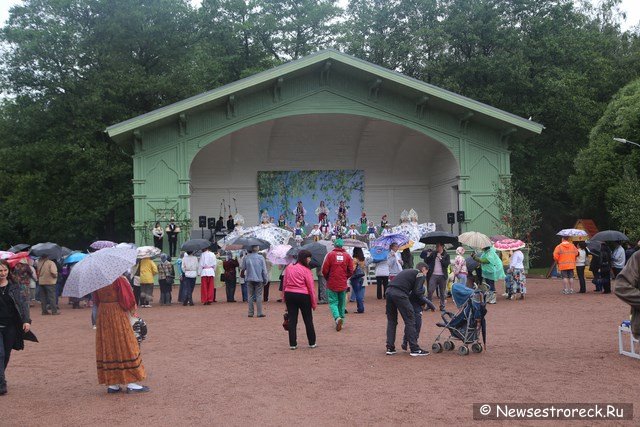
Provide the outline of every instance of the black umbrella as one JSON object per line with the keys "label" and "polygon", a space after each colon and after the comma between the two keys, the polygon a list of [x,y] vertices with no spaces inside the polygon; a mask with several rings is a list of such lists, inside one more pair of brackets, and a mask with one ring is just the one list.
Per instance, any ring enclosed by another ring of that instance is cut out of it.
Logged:
{"label": "black umbrella", "polygon": [[321,266],[327,253],[327,248],[325,245],[318,243],[314,242],[301,246],[303,247],[294,247],[287,252],[288,256],[296,257],[300,250],[306,250],[310,252],[312,256],[310,264],[310,268],[317,268]]}
{"label": "black umbrella", "polygon": [[28,244],[18,244],[13,246],[7,251],[14,253],[16,253],[27,250],[28,249],[32,246]]}
{"label": "black umbrella", "polygon": [[271,245],[270,243],[264,240],[256,238],[250,237],[240,237],[232,242],[233,245],[242,245],[246,249],[250,249],[255,246],[259,246],[259,250],[263,250],[268,249]]}
{"label": "black umbrella", "polygon": [[442,231],[432,231],[434,232],[427,233],[426,236],[420,239],[420,242],[426,244],[435,244],[439,243],[446,244],[446,243],[453,244],[458,244],[458,236],[454,234],[448,232]]}
{"label": "black umbrella", "polygon": [[61,248],[63,258],[75,252],[79,252],[77,251],[75,251],[63,246]]}
{"label": "black umbrella", "polygon": [[208,248],[212,245],[210,241],[205,239],[191,239],[182,244],[181,249],[186,252],[192,252],[202,250]]}
{"label": "black umbrella", "polygon": [[56,260],[62,258],[62,249],[59,245],[49,242],[37,244],[31,247],[29,253],[35,257],[41,257],[45,256],[52,260]]}
{"label": "black umbrella", "polygon": [[601,252],[601,247],[603,243],[603,242],[595,240],[590,240],[586,242],[587,248],[589,252],[598,256],[600,256]]}
{"label": "black umbrella", "polygon": [[592,238],[592,240],[597,240],[603,242],[619,242],[628,241],[629,239],[624,233],[614,230],[607,230],[596,233]]}

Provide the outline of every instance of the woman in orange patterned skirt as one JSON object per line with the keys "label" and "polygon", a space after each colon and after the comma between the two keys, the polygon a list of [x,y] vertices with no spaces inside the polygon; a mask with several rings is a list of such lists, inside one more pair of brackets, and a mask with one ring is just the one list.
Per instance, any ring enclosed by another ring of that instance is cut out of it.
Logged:
{"label": "woman in orange patterned skirt", "polygon": [[121,391],[120,384],[126,384],[126,393],[150,391],[148,387],[136,383],[146,377],[141,358],[139,345],[134,335],[129,319],[128,313],[135,309],[135,299],[128,281],[122,275],[111,284],[94,292],[94,300],[98,307],[96,339],[96,348],[97,370],[99,383],[108,386],[108,393],[117,393]]}

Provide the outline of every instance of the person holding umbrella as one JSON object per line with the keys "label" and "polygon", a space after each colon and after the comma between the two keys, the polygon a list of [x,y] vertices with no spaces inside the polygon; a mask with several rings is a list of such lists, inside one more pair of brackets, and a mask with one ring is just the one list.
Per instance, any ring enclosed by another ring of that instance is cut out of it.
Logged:
{"label": "person holding umbrella", "polygon": [[576,258],[578,257],[579,253],[577,249],[570,240],[568,236],[562,236],[562,240],[560,244],[556,246],[553,253],[553,257],[556,263],[563,282],[563,289],[562,293],[566,295],[574,293],[573,286],[574,271],[576,264]]}
{"label": "person holding umbrella", "polygon": [[12,350],[22,350],[24,347],[24,333],[29,332],[31,321],[29,313],[28,305],[21,292],[19,285],[9,279],[9,265],[6,260],[0,260],[0,395],[7,394],[7,385],[5,375],[6,368],[7,368]]}
{"label": "person holding umbrella", "polygon": [[193,255],[193,252],[187,251],[182,259],[181,267],[184,275],[184,293],[182,297],[183,306],[194,306],[193,299],[193,294],[199,266],[197,257]]}
{"label": "person holding umbrella", "polygon": [[286,303],[289,322],[288,328],[290,349],[293,350],[297,349],[297,331],[298,313],[300,310],[304,322],[309,345],[310,348],[316,348],[316,335],[313,323],[313,318],[312,311],[316,309],[317,305],[314,281],[310,266],[312,256],[311,252],[304,250],[300,250],[297,255],[297,261],[286,268],[284,272],[283,282],[282,297]]}
{"label": "person holding umbrella", "polygon": [[450,262],[450,257],[444,249],[444,243],[436,243],[436,251],[423,251],[421,255],[428,267],[428,271],[426,280],[427,282],[428,294],[427,298],[431,301],[434,293],[437,289],[439,295],[440,303],[440,311],[444,311],[447,293],[446,291],[447,273]]}
{"label": "person holding umbrella", "polygon": [[158,275],[158,269],[155,263],[148,257],[140,259],[139,270],[141,294],[140,299],[141,303],[141,307],[150,308],[153,298],[154,276]]}

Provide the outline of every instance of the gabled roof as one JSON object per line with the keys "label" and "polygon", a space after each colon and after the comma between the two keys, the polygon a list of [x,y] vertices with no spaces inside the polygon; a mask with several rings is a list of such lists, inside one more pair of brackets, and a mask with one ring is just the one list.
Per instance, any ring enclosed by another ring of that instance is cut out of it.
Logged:
{"label": "gabled roof", "polygon": [[423,94],[460,108],[465,109],[487,119],[504,123],[504,127],[515,127],[538,134],[544,129],[543,125],[438,87],[387,69],[332,49],[328,49],[301,58],[220,87],[166,106],[108,127],[106,130],[109,136],[113,138],[162,120],[215,101],[251,87],[264,84],[284,76],[313,66],[328,60],[333,60],[346,66],[397,84],[411,90],[415,90],[417,94]]}

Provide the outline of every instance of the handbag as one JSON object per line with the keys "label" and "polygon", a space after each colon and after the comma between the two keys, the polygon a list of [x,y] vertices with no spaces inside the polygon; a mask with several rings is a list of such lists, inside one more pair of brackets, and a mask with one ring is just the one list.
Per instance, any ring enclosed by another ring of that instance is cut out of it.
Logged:
{"label": "handbag", "polygon": [[289,330],[289,316],[287,311],[285,311],[283,315],[283,321],[282,325],[284,330],[287,331]]}
{"label": "handbag", "polygon": [[148,330],[146,322],[142,318],[129,314],[129,320],[135,336],[139,344],[146,339],[147,334]]}

